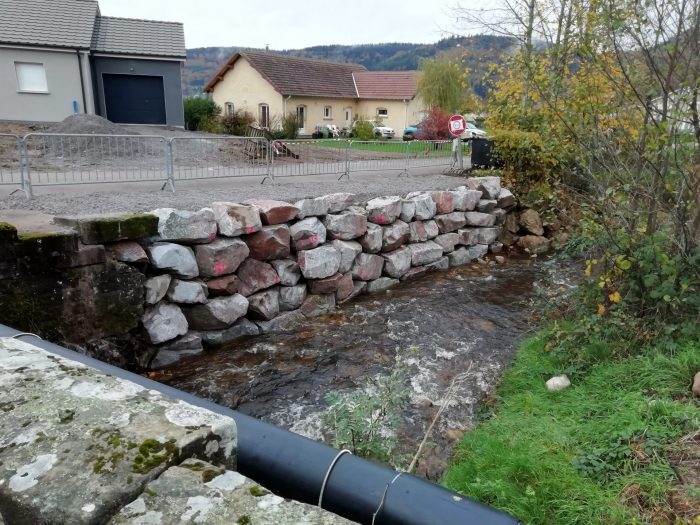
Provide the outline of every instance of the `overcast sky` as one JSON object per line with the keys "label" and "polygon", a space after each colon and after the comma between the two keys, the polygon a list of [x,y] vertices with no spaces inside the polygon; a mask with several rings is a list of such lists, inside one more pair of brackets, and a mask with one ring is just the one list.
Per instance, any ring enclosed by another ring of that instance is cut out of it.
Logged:
{"label": "overcast sky", "polygon": [[264,48],[267,43],[273,49],[291,49],[330,44],[356,44],[394,42],[432,43],[445,36],[444,29],[453,29],[452,19],[449,15],[451,0],[324,0],[304,0],[300,1],[280,0],[237,1],[214,0],[99,0],[102,15],[175,21],[184,22],[186,47],[233,46]]}

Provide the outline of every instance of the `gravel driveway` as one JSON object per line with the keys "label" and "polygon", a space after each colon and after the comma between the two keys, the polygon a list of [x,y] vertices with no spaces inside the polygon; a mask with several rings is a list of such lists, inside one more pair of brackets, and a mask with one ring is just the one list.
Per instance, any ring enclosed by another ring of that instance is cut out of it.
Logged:
{"label": "gravel driveway", "polygon": [[175,193],[160,190],[160,183],[131,183],[95,186],[91,185],[63,187],[50,187],[36,188],[34,199],[28,200],[21,192],[11,196],[0,192],[0,209],[28,209],[50,214],[87,214],[113,212],[131,212],[148,211],[161,207],[195,210],[207,206],[216,201],[240,201],[250,198],[268,198],[294,202],[299,199],[340,192],[356,193],[361,201],[378,196],[407,194],[412,191],[451,189],[463,184],[463,178],[438,174],[433,170],[427,169],[420,173],[414,172],[408,176],[397,176],[396,172],[371,172],[352,174],[350,180],[337,181],[334,175],[277,179],[277,184],[260,184],[260,178],[220,179],[181,182]]}

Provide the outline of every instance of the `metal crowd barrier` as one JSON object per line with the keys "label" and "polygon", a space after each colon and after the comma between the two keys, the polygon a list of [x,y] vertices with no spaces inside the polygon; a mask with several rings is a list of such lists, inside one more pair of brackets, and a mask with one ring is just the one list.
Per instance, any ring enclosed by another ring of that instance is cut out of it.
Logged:
{"label": "metal crowd barrier", "polygon": [[326,139],[268,140],[262,137],[208,136],[167,138],[155,135],[106,135],[31,133],[22,138],[15,135],[0,135],[0,185],[15,185],[30,198],[33,187],[67,185],[158,181],[174,190],[178,181],[240,177],[262,177],[261,183],[278,178],[335,174],[341,179],[357,172],[380,171],[397,171],[406,175],[413,169],[439,167],[448,170],[462,169],[462,157],[470,145],[451,141],[362,141],[347,139]]}

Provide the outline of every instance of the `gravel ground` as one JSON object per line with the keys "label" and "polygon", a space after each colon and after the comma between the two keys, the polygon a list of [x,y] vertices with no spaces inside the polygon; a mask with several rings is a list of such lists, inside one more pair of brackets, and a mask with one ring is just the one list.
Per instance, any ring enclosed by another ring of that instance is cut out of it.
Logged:
{"label": "gravel ground", "polygon": [[410,191],[452,189],[463,184],[463,178],[438,174],[415,174],[399,177],[394,172],[353,174],[351,180],[338,181],[333,177],[296,178],[281,180],[275,185],[269,184],[261,185],[259,179],[207,180],[191,183],[190,187],[181,186],[175,193],[154,189],[152,185],[147,188],[122,190],[115,186],[102,191],[91,191],[90,187],[79,188],[82,192],[54,190],[49,193],[40,194],[29,200],[21,193],[0,197],[0,209],[26,209],[51,214],[88,214],[114,212],[129,212],[150,211],[157,208],[164,207],[193,210],[208,206],[214,201],[229,201],[238,202],[250,198],[268,198],[292,202],[305,198],[340,192],[356,193],[359,200],[366,200],[377,196],[404,195]]}

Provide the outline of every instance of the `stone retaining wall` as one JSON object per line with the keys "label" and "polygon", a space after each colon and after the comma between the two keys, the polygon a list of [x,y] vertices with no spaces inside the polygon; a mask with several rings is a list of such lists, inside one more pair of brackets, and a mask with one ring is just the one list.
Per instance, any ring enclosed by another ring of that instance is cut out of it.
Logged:
{"label": "stone retaining wall", "polygon": [[469,263],[517,242],[519,233],[536,233],[538,217],[514,213],[517,198],[494,177],[468,178],[465,185],[452,190],[422,192],[379,198],[360,204],[352,194],[333,194],[292,203],[255,199],[241,203],[217,202],[196,212],[160,208],[149,214],[74,217],[0,216],[7,224],[0,227],[0,322],[29,331],[35,331],[123,366],[162,367],[209,347],[233,341],[237,338],[288,329],[309,316],[320,315],[361,294],[382,291],[424,273]]}

